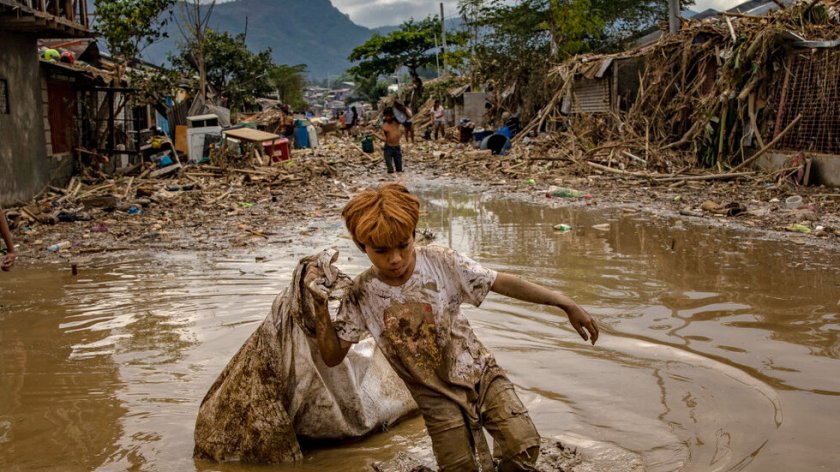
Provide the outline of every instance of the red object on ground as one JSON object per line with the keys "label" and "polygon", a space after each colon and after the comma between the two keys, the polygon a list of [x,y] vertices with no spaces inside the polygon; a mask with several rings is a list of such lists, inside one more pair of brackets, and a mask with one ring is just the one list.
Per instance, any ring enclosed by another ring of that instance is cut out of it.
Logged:
{"label": "red object on ground", "polygon": [[265,142],[264,145],[265,154],[271,157],[271,162],[278,162],[288,160],[290,159],[290,148],[288,139],[283,138],[270,142]]}

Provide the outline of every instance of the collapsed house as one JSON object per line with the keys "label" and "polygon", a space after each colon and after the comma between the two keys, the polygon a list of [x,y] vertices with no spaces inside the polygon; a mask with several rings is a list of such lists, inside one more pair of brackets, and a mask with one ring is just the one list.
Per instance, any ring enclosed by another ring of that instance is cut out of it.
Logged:
{"label": "collapsed house", "polygon": [[737,167],[757,156],[763,166],[788,166],[794,158],[811,162],[811,182],[840,186],[840,4],[836,1],[807,1],[760,16],[731,12],[686,24],[678,35],[664,35],[655,43],[618,54],[576,56],[553,70],[558,85],[554,97],[524,131],[574,131],[559,134],[575,142],[561,144],[582,147],[589,157],[615,159],[612,148],[623,147],[650,168],[669,172],[686,165]]}
{"label": "collapsed house", "polygon": [[[4,171],[0,173],[0,204],[8,205],[28,200],[49,185],[64,187],[79,168],[89,166],[112,170],[136,161],[154,128],[166,123],[166,106],[155,108],[140,103],[125,78],[117,79],[118,63],[101,53],[90,29],[86,1],[53,2],[37,0],[18,1],[0,0],[0,30],[4,38],[4,47],[0,52],[0,61],[7,65],[0,74],[0,162]],[[135,61],[123,70],[141,73],[151,71],[156,66]]]}
{"label": "collapsed house", "polygon": [[[74,40],[39,40],[41,89],[45,114],[46,155],[61,158],[64,165],[54,169],[50,176],[50,181],[62,187],[77,170],[73,164],[100,166],[111,170],[127,166],[134,156],[138,155],[155,128],[166,122],[166,118],[151,106],[139,103],[133,90],[125,79],[117,79],[117,64],[110,57],[100,54],[96,39],[80,39]],[[125,69],[134,72],[152,71],[156,66],[135,61]],[[45,57],[45,51],[61,50],[72,59],[55,61]]]}
{"label": "collapsed house", "polygon": [[3,38],[3,46],[0,50],[0,63],[5,64],[0,73],[0,205],[29,199],[47,184],[54,169],[66,166],[71,159],[63,155],[55,156],[47,146],[49,114],[46,110],[42,87],[37,42],[39,38],[83,38],[91,36],[90,25],[87,14],[87,2],[78,0],[59,2],[40,0],[0,0],[0,34]]}

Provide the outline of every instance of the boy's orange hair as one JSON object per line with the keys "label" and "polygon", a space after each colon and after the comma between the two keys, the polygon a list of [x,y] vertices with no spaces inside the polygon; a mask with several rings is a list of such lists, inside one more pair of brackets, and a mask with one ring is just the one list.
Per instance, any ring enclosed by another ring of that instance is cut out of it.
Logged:
{"label": "boy's orange hair", "polygon": [[379,247],[396,247],[413,235],[419,218],[420,208],[420,201],[408,191],[402,184],[388,184],[377,188],[369,188],[354,196],[343,209],[342,216],[350,233],[357,244]]}

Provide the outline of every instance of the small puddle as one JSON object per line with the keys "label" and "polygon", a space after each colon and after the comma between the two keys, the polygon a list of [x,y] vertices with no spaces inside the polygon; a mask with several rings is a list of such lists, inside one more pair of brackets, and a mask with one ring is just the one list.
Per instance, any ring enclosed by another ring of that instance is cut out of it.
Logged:
{"label": "small puddle", "polygon": [[[595,348],[582,341],[559,312],[491,295],[479,309],[465,307],[478,335],[508,371],[543,435],[571,438],[594,455],[621,448],[639,456],[649,471],[772,470],[832,470],[840,467],[840,417],[839,339],[840,255],[784,241],[761,241],[737,231],[609,210],[546,207],[448,188],[423,189],[424,213],[420,226],[437,233],[436,243],[450,246],[493,268],[517,274],[570,294],[600,320],[604,334]],[[334,448],[308,452],[303,465],[269,467],[194,462],[192,434],[198,403],[220,371],[267,314],[273,298],[288,284],[295,261],[332,241],[343,251],[338,266],[352,275],[364,269],[367,261],[344,236],[337,217],[300,227],[295,241],[247,251],[140,253],[97,256],[84,264],[78,277],[72,277],[65,261],[22,267],[0,278],[0,469],[52,468],[60,464],[78,470],[363,470],[367,463],[391,458],[423,437],[423,421],[415,417],[371,438]],[[573,230],[562,234],[551,228],[558,223],[570,224]]]}

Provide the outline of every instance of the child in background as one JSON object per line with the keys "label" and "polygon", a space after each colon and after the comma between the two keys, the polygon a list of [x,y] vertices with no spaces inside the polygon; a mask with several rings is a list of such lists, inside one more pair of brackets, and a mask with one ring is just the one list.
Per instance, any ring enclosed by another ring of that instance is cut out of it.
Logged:
{"label": "child in background", "polygon": [[420,201],[400,184],[391,184],[375,189],[368,189],[355,196],[343,209],[342,216],[355,243],[373,265],[354,279],[354,285],[342,302],[334,322],[329,315],[326,296],[319,287],[323,274],[309,270],[305,282],[316,301],[316,334],[323,359],[329,367],[340,364],[351,345],[370,333],[420,407],[440,471],[492,470],[482,427],[494,438],[494,452],[501,460],[497,471],[533,471],[539,452],[540,437],[527,411],[515,393],[513,386],[492,355],[477,338],[459,305],[466,302],[479,307],[489,290],[525,301],[561,308],[580,337],[595,344],[599,333],[595,320],[569,297],[509,274],[493,271],[448,248],[436,246],[415,247],[414,235],[420,212]]}

